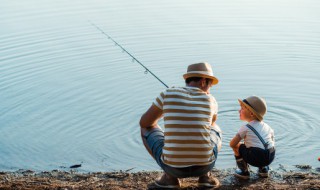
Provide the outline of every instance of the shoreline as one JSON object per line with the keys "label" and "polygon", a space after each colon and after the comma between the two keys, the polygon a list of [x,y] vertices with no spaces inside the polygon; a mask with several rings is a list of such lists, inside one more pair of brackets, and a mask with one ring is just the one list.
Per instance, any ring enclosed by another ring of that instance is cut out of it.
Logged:
{"label": "shoreline", "polygon": [[[159,171],[149,171],[133,172],[131,173],[127,171],[107,172],[94,172],[82,173],[72,169],[69,171],[57,170],[37,172],[29,170],[20,170],[13,172],[0,172],[0,189],[111,189],[115,190],[134,189],[155,189],[153,182],[157,178],[163,173]],[[320,189],[320,168],[313,169],[307,165],[299,165],[295,171],[287,171],[281,168],[270,171],[270,178],[259,178],[256,173],[256,171],[252,171],[250,180],[240,180],[233,176],[235,168],[225,169],[215,169],[211,171],[213,175],[219,179],[221,184],[220,189]],[[186,178],[180,179],[181,183],[181,189],[186,190],[194,190],[199,189],[197,186],[197,178]]]}

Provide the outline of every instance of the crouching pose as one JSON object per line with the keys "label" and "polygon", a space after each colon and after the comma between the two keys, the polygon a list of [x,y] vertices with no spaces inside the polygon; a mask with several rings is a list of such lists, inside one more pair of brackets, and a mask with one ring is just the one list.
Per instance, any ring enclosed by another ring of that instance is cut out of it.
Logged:
{"label": "crouching pose", "polygon": [[[262,120],[267,110],[267,106],[265,100],[259,97],[255,96],[251,96],[243,100],[238,100],[240,104],[241,108],[239,111],[241,121],[242,120],[248,122],[248,123],[240,127],[239,131],[233,138],[230,142],[230,146],[233,150],[235,155],[236,162],[239,169],[235,170],[235,176],[243,179],[247,179],[251,176],[248,168],[248,164],[259,168],[258,172],[260,177],[268,177],[269,167],[268,167],[274,159],[275,155],[275,147],[274,132],[272,128]],[[244,143],[240,143],[242,139],[244,139]]]}
{"label": "crouching pose", "polygon": [[[217,156],[221,146],[221,133],[220,129],[215,123],[217,116],[218,105],[215,99],[210,93],[211,86],[218,83],[218,79],[213,75],[211,66],[207,62],[189,65],[187,73],[183,75],[186,83],[185,87],[168,88],[158,96],[148,110],[141,118],[140,122],[142,139],[145,146],[148,151],[165,173],[160,178],[155,181],[155,185],[162,188],[180,188],[179,178],[194,177],[198,177],[198,185],[204,187],[219,187],[219,181],[211,175],[210,170],[214,167]],[[164,131],[158,126],[158,120],[164,116]]]}

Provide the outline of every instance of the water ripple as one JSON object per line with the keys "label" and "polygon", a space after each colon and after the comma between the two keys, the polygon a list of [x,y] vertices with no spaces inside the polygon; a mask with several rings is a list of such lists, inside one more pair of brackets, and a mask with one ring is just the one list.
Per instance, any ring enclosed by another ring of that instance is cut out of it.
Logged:
{"label": "water ripple", "polygon": [[1,102],[0,117],[0,152],[3,156],[0,162],[0,169],[11,170],[22,168],[29,168],[37,170],[54,169],[83,162],[83,171],[92,171],[128,169],[135,167],[137,171],[159,169],[142,145],[138,123],[141,115],[165,87],[149,74],[145,75],[143,68],[124,53],[100,32],[90,25],[88,19],[98,25],[170,86],[184,86],[182,76],[188,64],[200,61],[207,61],[213,64],[214,72],[220,80],[219,85],[213,87],[212,92],[219,102],[218,125],[223,129],[223,147],[217,162],[217,167],[224,168],[235,166],[229,142],[243,123],[239,120],[237,99],[256,94],[266,98],[269,108],[265,121],[274,128],[276,136],[277,156],[275,164],[285,163],[296,164],[306,162],[312,166],[318,163],[314,158],[320,149],[317,140],[319,117],[319,75],[319,21],[317,17],[320,4],[315,1],[300,3],[270,1],[259,3],[248,1],[245,5],[238,3],[206,1],[202,3],[187,1],[183,3],[167,1],[155,3],[142,0],[131,2],[122,0],[107,2],[82,0],[76,3],[61,1],[46,3],[38,1],[3,1],[1,14],[0,47],[0,98]]}

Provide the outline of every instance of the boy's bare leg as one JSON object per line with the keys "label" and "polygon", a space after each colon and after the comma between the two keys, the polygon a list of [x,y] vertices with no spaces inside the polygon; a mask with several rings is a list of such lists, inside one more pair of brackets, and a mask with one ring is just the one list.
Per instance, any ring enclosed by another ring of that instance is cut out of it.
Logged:
{"label": "boy's bare leg", "polygon": [[241,143],[239,143],[234,147],[232,147],[232,148],[234,152],[235,157],[236,156],[240,156],[239,150]]}

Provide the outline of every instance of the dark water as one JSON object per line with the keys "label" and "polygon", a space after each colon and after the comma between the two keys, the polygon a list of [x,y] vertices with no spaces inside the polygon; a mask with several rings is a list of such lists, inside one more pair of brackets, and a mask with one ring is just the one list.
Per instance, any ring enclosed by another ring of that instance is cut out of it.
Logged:
{"label": "dark water", "polygon": [[211,90],[219,104],[219,115],[218,122],[224,133],[223,149],[216,163],[217,168],[227,168],[235,166],[231,149],[227,145],[242,123],[238,118],[238,98],[244,98],[251,95],[263,96],[267,101],[269,108],[265,121],[274,128],[276,136],[277,156],[271,167],[276,167],[280,164],[290,166],[297,164],[309,164],[314,167],[320,166],[317,160],[320,153],[319,133],[320,97],[320,4],[317,0],[295,1],[256,1],[252,0],[230,1],[213,1],[209,0],[191,1],[146,1],[105,0],[57,1],[25,0],[15,1],[3,0],[0,9],[0,170],[15,170],[19,169],[48,170],[67,167],[82,162],[82,171],[106,171],[134,169],[135,171],[146,170],[158,170],[159,168],[145,150],[140,140],[138,123],[141,115],[151,104],[153,100],[165,87],[149,74],[144,74],[144,69],[136,63],[132,63],[130,58],[87,21],[91,21],[100,27],[126,48],[169,86],[184,86],[182,76],[188,64],[206,60],[213,65],[215,75],[220,79],[220,84]]}

